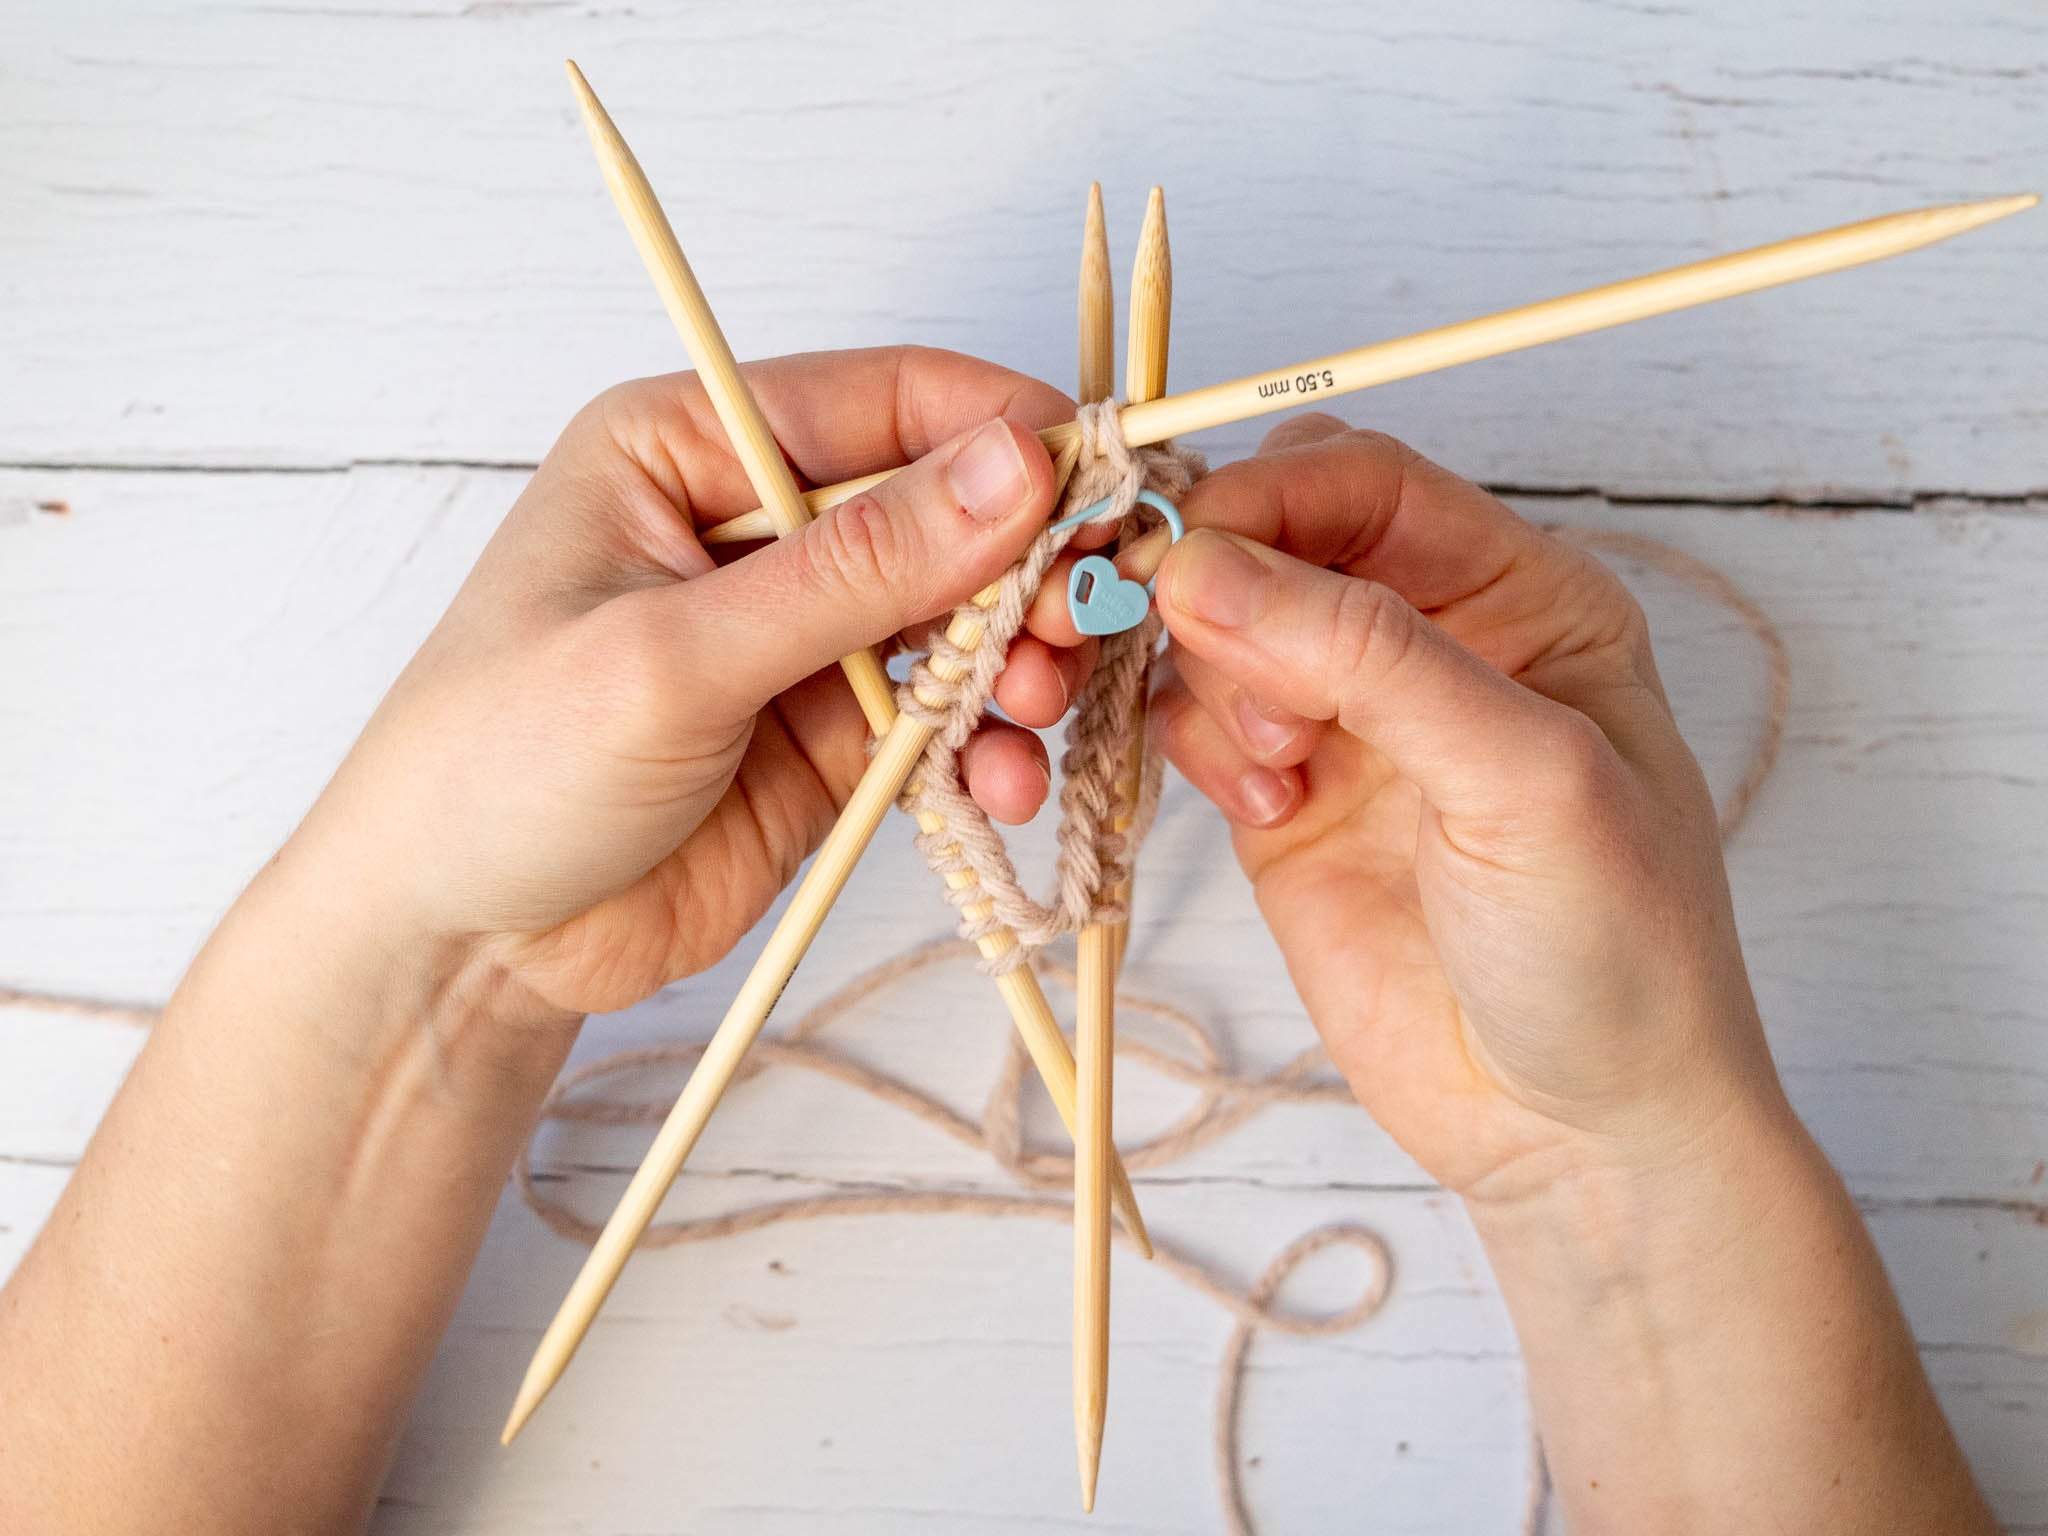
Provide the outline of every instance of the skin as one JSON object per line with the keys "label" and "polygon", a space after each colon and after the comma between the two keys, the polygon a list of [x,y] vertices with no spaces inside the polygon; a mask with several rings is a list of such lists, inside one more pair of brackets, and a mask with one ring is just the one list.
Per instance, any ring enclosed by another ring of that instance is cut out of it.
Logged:
{"label": "skin", "polygon": [[1640,609],[1608,569],[1393,440],[1308,416],[1276,430],[1262,453],[1198,485],[1184,512],[1194,532],[1168,556],[1158,584],[1176,671],[1155,708],[1160,738],[1176,765],[1232,818],[1235,849],[1330,1055],[1365,1107],[1434,1177],[1464,1198],[1513,1313],[1558,1494],[1574,1536],[1652,1531],[1989,1532],[1995,1528],[1929,1388],[1876,1254],[1845,1190],[1790,1110],[1771,1062],[1738,943],[1711,797],[1665,701]]}
{"label": "skin", "polygon": [[[357,1530],[510,1168],[585,1013],[624,1006],[724,955],[819,841],[862,767],[864,726],[832,659],[924,628],[1015,559],[1052,506],[1052,467],[1030,431],[1072,410],[1045,385],[954,355],[896,350],[778,360],[749,376],[794,465],[818,483],[916,459],[913,469],[792,538],[718,565],[694,531],[754,504],[693,377],[646,380],[603,396],[573,422],[305,821],[232,909],[178,988],[42,1234],[0,1296],[0,1529],[25,1533]],[[1309,417],[1198,486],[1183,509],[1193,529],[1159,574],[1174,669],[1153,710],[1165,750],[1232,821],[1236,849],[1318,1029],[1365,1106],[1471,1210],[1521,1334],[1539,1418],[1574,1532],[1991,1530],[1852,1205],[1783,1100],[1748,991],[1705,785],[1671,722],[1635,605],[1605,571],[1397,444]],[[1095,659],[1053,604],[1036,607],[997,697],[1022,724],[1052,724]],[[993,721],[967,749],[969,787],[993,815],[1023,820],[1045,799],[1044,751],[1030,733]]]}

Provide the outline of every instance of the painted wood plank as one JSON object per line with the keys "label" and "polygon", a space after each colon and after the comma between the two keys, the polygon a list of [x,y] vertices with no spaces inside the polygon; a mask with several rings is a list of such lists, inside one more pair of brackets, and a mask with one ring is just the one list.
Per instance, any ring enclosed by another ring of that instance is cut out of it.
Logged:
{"label": "painted wood plank", "polygon": [[[0,263],[0,462],[304,465],[387,459],[533,462],[577,403],[620,376],[677,367],[681,356],[606,201],[558,69],[579,55],[646,162],[742,355],[907,339],[984,353],[1058,381],[1071,376],[1073,262],[1083,188],[1104,180],[1117,249],[1129,248],[1148,183],[1168,187],[1177,252],[1176,378],[1208,383],[1450,319],[1893,208],[2024,188],[2041,180],[2044,140],[2038,100],[2048,17],[1985,0],[1933,8],[1903,0],[1748,0],[1712,7],[1459,0],[1418,10],[1197,0],[1162,26],[1147,8],[785,4],[768,16],[734,8],[524,4],[70,6],[47,0],[10,7],[0,59],[0,163],[8,213]],[[2014,493],[2042,487],[2040,398],[2048,347],[2036,300],[2048,218],[2037,214],[1901,263],[1387,390],[1342,406],[1496,483],[1707,497],[1905,498],[1931,491]]]}
{"label": "painted wood plank", "polygon": [[[1068,1236],[1056,1225],[882,1220],[787,1227],[710,1247],[637,1259],[557,1394],[509,1455],[495,1445],[496,1417],[578,1252],[533,1253],[515,1211],[500,1223],[404,1445],[377,1528],[382,1532],[605,1529],[688,1532],[900,1531],[920,1521],[973,1531],[1021,1529],[1211,1530],[1220,1527],[1207,1461],[1217,1360],[1230,1327],[1222,1311],[1136,1262],[1117,1268],[1115,1405],[1100,1506],[1090,1522],[1070,1507],[1066,1413]],[[1383,1315],[1356,1333],[1315,1341],[1262,1338],[1253,1349],[1244,1425],[1247,1489],[1265,1530],[1510,1531],[1519,1502],[1527,1418],[1514,1339],[1463,1215],[1437,1195],[1149,1188],[1147,1211],[1167,1242],[1189,1242],[1242,1279],[1305,1228],[1340,1219],[1379,1231],[1396,1253],[1400,1279]],[[1999,1212],[1876,1211],[1872,1225],[1892,1264],[1922,1288],[1911,1297],[1928,1366],[2003,1517],[2019,1526],[2048,1516],[2041,1446],[2048,1431],[2048,1361],[2012,1343],[2014,1322],[2039,1305],[2045,1232]],[[1343,1254],[1305,1271],[1288,1298],[1303,1308],[1341,1306],[1356,1290],[1357,1265]],[[725,1406],[717,1416],[700,1412],[708,1390]],[[759,1195],[782,1199],[788,1189],[762,1181]]]}
{"label": "painted wood plank", "polygon": [[[1731,855],[1752,962],[1778,1054],[1803,1107],[1860,1189],[1875,1193],[2011,1198],[2048,1145],[2047,973],[2039,926],[2048,843],[2038,804],[2048,707],[2038,687],[2048,635],[2035,595],[2048,571],[2048,523],[2013,514],[1798,516],[1543,501],[1532,511],[1658,532],[1722,564],[1778,618],[1794,651],[1795,696],[1785,761]],[[0,497],[69,503],[0,527],[0,723],[22,747],[0,758],[0,976],[142,1000],[162,996],[217,914],[292,825],[516,491],[517,475],[390,468],[329,475],[16,474],[0,479]],[[1147,854],[1154,896],[1136,939],[1134,979],[1181,1001],[1228,1000],[1226,1026],[1258,1060],[1277,1060],[1307,1037],[1275,953],[1256,924],[1217,823],[1180,791]],[[1686,727],[1719,783],[1733,782],[1762,699],[1761,665],[1738,627],[1662,578],[1638,576]],[[943,933],[947,921],[900,828],[888,830],[791,995],[792,1007],[905,941]],[[974,1104],[1001,1045],[1001,1016],[978,982],[948,978],[942,1017],[890,1025],[907,1059],[957,1063],[943,1087]],[[592,1035],[608,1043],[663,1036],[720,1010],[750,949]],[[755,1158],[838,1090],[812,1083],[787,1089],[790,1120],[720,1129],[705,1156]],[[1413,1178],[1409,1163],[1368,1129],[1345,1130],[1332,1158],[1378,1182]],[[1233,1142],[1232,1166],[1270,1172],[1295,1158]],[[1163,1119],[1182,1100],[1163,1087],[1132,1109]],[[39,1155],[71,1132],[22,1132]],[[954,1019],[974,1020],[974,1050],[964,1053]]]}
{"label": "painted wood plank", "polygon": [[[2036,683],[2048,658],[2048,519],[1959,507],[1829,516],[1540,498],[1531,515],[1646,531],[1720,564],[1778,620],[1792,649],[1795,685],[1784,763],[1731,852],[1741,916],[1773,1041],[1800,1105],[1863,1198],[1939,1388],[2002,1514],[2017,1530],[2048,1525],[2048,1304],[2040,1160],[2048,1148],[2048,954],[2038,940],[2048,836],[2039,808],[2048,705]],[[0,473],[0,978],[146,999],[160,996],[219,909],[293,822],[519,487],[517,473],[399,467],[328,474]],[[968,1242],[956,1222],[826,1222],[638,1260],[559,1398],[511,1457],[494,1448],[495,1417],[577,1254],[508,1201],[400,1457],[378,1530],[895,1531],[917,1522],[981,1532],[1072,1523],[1064,1429],[1067,1242],[1056,1226],[1007,1222]],[[1279,1111],[1145,1183],[1156,1227],[1243,1281],[1308,1225],[1360,1219],[1389,1237],[1400,1279],[1386,1315],[1361,1333],[1320,1345],[1261,1341],[1245,1421],[1254,1502],[1271,1530],[1326,1529],[1368,1512],[1385,1529],[1505,1528],[1518,1488],[1522,1405],[1512,1337],[1462,1216],[1355,1110]],[[1197,1008],[1246,1066],[1277,1062],[1307,1033],[1213,820],[1179,792],[1149,849],[1133,979]],[[871,1181],[1002,1190],[989,1163],[834,1087],[784,1074],[741,1089],[673,1198],[677,1214]],[[1212,1528],[1204,1447],[1223,1313],[1150,1271],[1122,1266],[1117,1410],[1098,1526]],[[130,1029],[0,1010],[0,1266],[25,1247],[138,1043]],[[1649,609],[1680,716],[1717,785],[1738,773],[1762,698],[1762,665],[1741,628],[1664,577],[1623,567]],[[1003,1049],[1004,1023],[983,982],[964,970],[848,1020],[849,1047],[976,1110]],[[946,918],[898,828],[890,829],[789,996],[793,1009]],[[752,947],[709,973],[589,1030],[579,1056],[706,1027]],[[645,1133],[551,1130],[542,1157],[577,1207],[601,1215]],[[1122,1081],[1131,1130],[1162,1122],[1185,1096],[1131,1072]],[[1339,1302],[1355,1277],[1339,1257],[1305,1275],[1296,1300]],[[732,1386],[736,1408],[710,1423],[690,1416],[683,1396],[708,1378]]]}

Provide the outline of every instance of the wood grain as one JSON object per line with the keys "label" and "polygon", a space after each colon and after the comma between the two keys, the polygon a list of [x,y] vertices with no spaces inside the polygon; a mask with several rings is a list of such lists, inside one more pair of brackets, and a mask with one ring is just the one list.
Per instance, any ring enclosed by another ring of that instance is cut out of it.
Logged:
{"label": "wood grain", "polygon": [[[1114,981],[1108,934],[1091,923],[1078,935],[1075,1044],[1077,1100],[1073,1186],[1073,1409],[1082,1511],[1091,1514],[1095,1506],[1107,1408],[1112,1262],[1108,1171],[1116,1155],[1113,1117]],[[1110,399],[1115,387],[1115,304],[1100,183],[1089,191],[1078,283],[1077,402],[1087,404]]]}
{"label": "wood grain", "polygon": [[[1065,381],[1073,189],[1100,175],[1129,242],[1146,185],[1176,184],[1184,289],[1175,373],[1194,384],[1511,303],[1890,208],[2029,185],[2040,178],[2039,68],[2048,16],[2001,0],[1746,0],[1689,9],[1463,0],[1446,11],[1193,0],[1163,28],[1149,9],[904,7],[888,27],[827,0],[792,0],[771,28],[739,27],[729,14],[423,0],[403,7],[101,4],[9,7],[0,161],[10,169],[0,291],[36,299],[0,308],[0,462],[325,465],[388,459],[532,463],[578,405],[619,378],[675,366],[645,285],[624,265],[555,70],[573,52],[634,110],[635,143],[659,186],[685,188],[693,256],[741,357],[902,339],[959,348]],[[1930,265],[1842,283],[1396,389],[1339,408],[1493,482],[1638,494],[1892,500],[1937,492],[2040,489],[2039,381],[2048,371],[2037,293],[2048,230],[2015,222]],[[1258,440],[1243,428],[1200,443],[1228,457]]]}
{"label": "wood grain", "polygon": [[[1902,210],[1646,273],[1306,360],[1270,364],[1258,373],[1162,398],[1128,403],[1118,413],[1122,434],[1132,446],[1144,446],[1224,426],[1240,425],[1301,403],[1328,405],[1352,393],[1481,363],[1624,326],[1898,258],[2038,207],[2040,195],[2027,192],[1968,202]],[[761,508],[729,518],[705,532],[705,543],[738,542],[763,536],[775,519]],[[1079,440],[1079,423],[1072,421],[1038,430],[1045,447],[1057,452]],[[872,476],[815,491],[825,506],[852,496],[875,482]]]}
{"label": "wood grain", "polygon": [[[619,244],[556,68],[573,51],[634,109],[635,144],[693,232],[693,257],[742,356],[907,340],[956,347],[1063,380],[1073,189],[1100,174],[1124,249],[1146,185],[1172,183],[1182,277],[1175,374],[1192,384],[1809,228],[2039,180],[2042,15],[1995,0],[1739,0],[1711,9],[1479,0],[1422,10],[1200,1],[1175,9],[896,7],[886,16],[798,0],[758,27],[723,9],[423,1],[401,8],[29,3],[10,8],[0,73],[1,257],[0,493],[0,979],[161,998],[220,911],[296,821],[572,410],[618,378],[676,366],[656,303]],[[2048,1261],[2047,862],[2048,501],[2041,466],[2039,287],[2048,223],[2036,214],[1914,261],[1378,390],[1339,406],[1552,517],[1645,530],[1722,565],[1786,627],[1796,682],[1784,763],[1730,854],[1741,920],[1772,1042],[1796,1102],[1862,1200],[1946,1406],[2009,1529],[2048,1533]],[[593,1529],[787,1536],[1082,1529],[1064,1479],[1068,1246],[1055,1225],[828,1221],[633,1265],[552,1419],[508,1462],[492,1445],[497,1410],[579,1255],[507,1207],[399,1450],[378,1536]],[[1250,1496],[1268,1530],[1509,1528],[1525,1428],[1512,1337],[1465,1221],[1360,1114],[1321,1108],[1271,1116],[1145,1185],[1153,1223],[1245,1276],[1309,1224],[1363,1218],[1388,1234],[1401,1272],[1384,1320],[1347,1340],[1256,1346],[1246,1420]],[[1291,1053],[1307,1028],[1212,818],[1176,788],[1149,849],[1129,983],[1197,1007],[1254,1066]],[[690,1213],[865,1183],[1004,1188],[994,1169],[827,1083],[774,1075],[708,1133],[665,1210]],[[1119,1442],[1098,1520],[1182,1531],[1217,1524],[1202,1460],[1222,1317],[1142,1265],[1117,1274]],[[131,1030],[0,1009],[0,1269],[42,1221],[138,1043]],[[973,1110],[1010,1045],[1004,1007],[965,969],[850,1019],[865,1052]],[[1733,625],[1637,571],[1685,729],[1722,787],[1735,773],[1763,681]],[[797,1010],[877,955],[950,925],[905,837],[885,832],[786,1003]],[[767,923],[718,968],[591,1029],[578,1056],[707,1029],[765,943]],[[630,1171],[644,1133],[551,1133],[541,1161],[600,1217]],[[1126,1069],[1118,1116],[1140,1138],[1186,1106],[1183,1092]],[[1258,423],[1198,442],[1224,460],[1257,442]],[[1349,1277],[1313,1269],[1300,1303],[1339,1298]],[[1025,1130],[1048,1151],[1064,1138],[1036,1099]],[[1844,504],[1842,513],[1784,515],[1778,497]],[[713,1421],[692,1410],[710,1383],[733,1408]]]}
{"label": "wood grain", "polygon": [[[1720,564],[1785,627],[1796,681],[1784,762],[1730,853],[1738,906],[1765,1018],[1795,1101],[1866,1206],[1942,1395],[2003,1519],[2019,1530],[2048,1525],[2048,1363],[2035,1330],[2048,1249],[2037,1166],[2048,1137],[2048,961],[2035,915],[2048,900],[2048,831],[2039,812],[2048,741],[2047,508],[1821,515],[1540,498],[1519,503],[1531,515],[1643,530]],[[217,913],[295,820],[399,664],[423,635],[524,478],[494,471],[365,469],[332,475],[0,474],[0,701],[33,750],[0,752],[0,977],[160,998]],[[506,1209],[399,1457],[380,1535],[507,1528],[890,1532],[919,1517],[962,1531],[1079,1527],[1059,1466],[1066,1456],[1067,1246],[1056,1226],[829,1222],[703,1249],[647,1255],[631,1267],[549,1418],[506,1463],[490,1447],[498,1408],[579,1253]],[[1153,1226],[1247,1275],[1306,1225],[1364,1218],[1392,1240],[1402,1272],[1383,1322],[1330,1345],[1258,1344],[1246,1423],[1253,1500],[1271,1529],[1329,1527],[1369,1498],[1391,1527],[1448,1532],[1506,1521],[1520,1474],[1520,1373],[1503,1315],[1463,1219],[1360,1114],[1322,1108],[1274,1115],[1144,1186]],[[1130,952],[1130,986],[1165,990],[1224,1029],[1240,1063],[1272,1063],[1299,1046],[1307,1028],[1213,818],[1175,786],[1145,856],[1146,921]],[[1003,1188],[1002,1176],[896,1116],[819,1082],[777,1075],[753,1085],[701,1143],[668,1208],[683,1213],[867,1182]],[[1222,1316],[1133,1264],[1117,1275],[1119,1421],[1147,1427],[1120,1448],[1096,1518],[1202,1529],[1215,1523],[1201,1457]],[[9,1011],[0,1023],[0,1265],[25,1246],[133,1054],[133,1032]],[[1735,627],[1659,578],[1625,571],[1648,606],[1664,675],[1713,782],[1731,783],[1761,698],[1762,672]],[[862,1052],[972,1110],[1001,1060],[1010,1024],[982,978],[963,967],[906,1000],[877,998],[852,1021]],[[950,925],[906,839],[883,835],[784,1004],[796,1011],[877,955]],[[721,966],[591,1030],[578,1057],[705,1028],[758,951],[766,925]],[[541,1158],[601,1217],[645,1133],[580,1129],[549,1136]],[[1186,1103],[1182,1093],[1135,1069],[1118,1074],[1126,1137],[1148,1135]],[[706,1379],[725,1386],[736,1408],[710,1423],[683,1410]],[[1336,1299],[1347,1276],[1310,1272],[1300,1300]],[[887,1485],[903,1505],[880,1511],[859,1490]],[[1061,1140],[1045,1114],[1026,1124],[1038,1146]],[[787,1429],[770,1467],[760,1423]],[[1049,851],[1032,828],[1020,856]]]}

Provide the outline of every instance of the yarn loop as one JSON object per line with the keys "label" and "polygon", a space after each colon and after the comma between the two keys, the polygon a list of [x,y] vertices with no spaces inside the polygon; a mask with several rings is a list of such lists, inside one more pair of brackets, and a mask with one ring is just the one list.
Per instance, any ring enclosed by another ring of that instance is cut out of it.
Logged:
{"label": "yarn loop", "polygon": [[[1079,455],[1057,518],[999,581],[955,610],[954,624],[980,638],[965,646],[942,633],[899,691],[899,709],[932,729],[932,739],[899,804],[908,812],[934,815],[942,826],[916,836],[916,846],[936,874],[973,876],[944,894],[961,914],[960,933],[969,941],[1006,928],[1017,943],[981,963],[993,975],[1024,965],[1048,943],[1092,923],[1123,921],[1125,908],[1111,893],[1128,887],[1131,865],[1155,807],[1161,774],[1149,756],[1135,805],[1123,802],[1118,791],[1119,768],[1135,729],[1134,705],[1147,691],[1162,624],[1153,610],[1134,628],[1103,637],[1099,664],[1078,697],[1068,723],[1062,773],[1055,891],[1043,904],[1025,893],[1006,844],[962,784],[957,757],[986,713],[1009,650],[1048,571],[1082,524],[1062,523],[1099,502],[1107,505],[1084,525],[1118,525],[1123,546],[1136,538],[1134,515],[1146,490],[1176,502],[1207,469],[1201,454],[1168,443],[1133,449],[1123,438],[1114,401],[1081,407]],[[1132,818],[1126,833],[1113,828],[1126,813]]]}

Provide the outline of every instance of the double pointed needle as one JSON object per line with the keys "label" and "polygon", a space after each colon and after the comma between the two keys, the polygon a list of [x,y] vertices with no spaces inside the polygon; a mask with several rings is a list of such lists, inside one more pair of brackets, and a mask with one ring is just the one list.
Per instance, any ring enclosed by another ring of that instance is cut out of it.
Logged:
{"label": "double pointed needle", "polygon": [[[1111,1263],[1107,1170],[1113,1155],[1114,995],[1125,923],[1088,924],[1079,935],[1077,974],[1077,1060],[1079,1076],[1079,1128],[1076,1136],[1074,1354],[1075,1421],[1083,1510],[1094,1508],[1107,1408]],[[1162,190],[1152,188],[1133,271],[1126,363],[1126,395],[1133,402],[1163,395],[1171,301],[1171,269]],[[1092,190],[1082,265],[1082,399],[1107,398],[1113,373],[1112,330],[1091,336],[1087,318],[1092,307],[1113,308],[1098,187]],[[1128,833],[1143,771],[1144,699],[1134,703],[1134,736],[1120,769],[1114,831]],[[1128,881],[1110,893],[1113,901],[1129,901]]]}
{"label": "double pointed needle", "polygon": [[[1110,1278],[1104,1150],[1113,1148],[1110,1007],[1102,962],[1102,931],[1090,924],[1080,935],[1077,980],[1078,1123],[1075,1138],[1074,1201],[1073,1390],[1082,1508],[1093,1511],[1106,1409]],[[1115,340],[1113,284],[1100,183],[1090,186],[1081,256],[1078,299],[1078,402],[1086,404],[1108,399],[1114,392]]]}
{"label": "double pointed needle", "polygon": [[[1957,236],[2038,205],[2039,195],[2030,193],[1967,203],[1939,205],[1887,215],[1665,270],[1160,399],[1126,404],[1118,416],[1127,444],[1142,446],[1332,397],[1894,257]],[[774,531],[760,513],[747,513],[706,530],[705,543],[770,538]],[[829,506],[888,477],[883,474],[806,493],[813,507]],[[1077,425],[1068,423],[1042,430],[1039,437],[1055,453],[1078,437]]]}
{"label": "double pointed needle", "polygon": [[[863,651],[842,662],[880,745],[595,1244],[529,1364],[501,1438],[508,1444],[559,1378],[601,1306],[869,841],[913,772],[932,733],[909,716],[898,716],[886,676],[872,652]],[[574,63],[567,67],[608,184],[761,502],[774,536],[796,531],[808,520],[805,497],[799,492],[645,176]],[[1071,1134],[1075,1124],[1077,1090],[1074,1060],[1034,974],[1022,965],[995,978],[1041,1077]],[[1138,1247],[1149,1256],[1149,1240],[1119,1162],[1110,1174],[1117,1208]],[[947,634],[967,651],[981,640],[980,625],[956,617]],[[979,940],[984,955],[998,956],[1015,947],[1014,937],[1001,929]],[[1064,449],[1062,473],[1071,474],[1075,452]],[[942,824],[920,817],[928,831]],[[995,601],[992,587],[977,600]],[[977,906],[966,917],[986,916]]]}
{"label": "double pointed needle", "polygon": [[[2040,200],[2032,194],[1894,214],[1660,272],[1175,396],[1127,404],[1119,415],[1126,441],[1137,447],[1324,398],[1902,254],[2032,207]],[[561,1373],[873,833],[916,767],[930,732],[905,716],[892,724],[610,1220],[536,1352],[504,1432],[508,1442]],[[609,185],[685,339],[703,345],[717,335],[715,322],[634,159],[572,64],[570,71]],[[753,407],[721,339],[699,361],[712,396],[729,385],[727,431],[754,478],[762,507],[707,532],[706,543],[780,536],[799,524],[805,509],[830,506],[894,472],[799,495],[764,424],[755,436],[739,411]],[[1016,967],[996,979],[1050,1095],[1072,1134],[1077,1126],[1076,1066],[1029,967]],[[894,712],[884,675],[872,657],[848,660],[847,673],[872,721]],[[1112,1164],[1113,1198],[1141,1251],[1150,1249],[1120,1164]],[[1040,434],[1070,474],[1079,431],[1072,422]],[[947,634],[965,650],[979,644],[983,625],[969,614],[951,622]],[[979,941],[986,955],[1013,949],[1014,937],[1000,930]],[[994,587],[976,595],[976,604],[994,603]]]}

